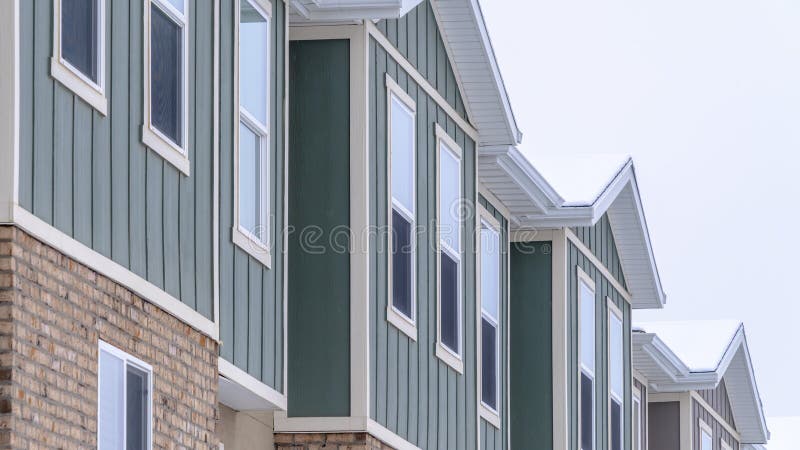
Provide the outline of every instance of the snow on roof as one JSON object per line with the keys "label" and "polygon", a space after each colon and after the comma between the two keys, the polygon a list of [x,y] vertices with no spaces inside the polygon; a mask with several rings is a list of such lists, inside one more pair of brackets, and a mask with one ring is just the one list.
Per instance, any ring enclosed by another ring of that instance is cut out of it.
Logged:
{"label": "snow on roof", "polygon": [[631,159],[629,155],[615,154],[593,154],[566,156],[544,155],[539,153],[523,152],[536,169],[564,200],[563,206],[571,207],[589,206],[593,205]]}
{"label": "snow on roof", "polygon": [[740,327],[741,323],[734,320],[711,320],[707,321],[678,321],[637,323],[634,327],[635,331],[654,333],[671,349],[692,372],[712,372],[717,370],[722,359]]}

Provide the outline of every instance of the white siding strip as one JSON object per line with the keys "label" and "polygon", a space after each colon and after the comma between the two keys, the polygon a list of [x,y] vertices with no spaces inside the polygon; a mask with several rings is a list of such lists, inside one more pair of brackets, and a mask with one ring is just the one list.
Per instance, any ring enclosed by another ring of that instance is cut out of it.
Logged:
{"label": "white siding strip", "polygon": [[4,14],[0,15],[0,141],[0,197],[0,223],[12,222],[14,205],[18,203],[19,157],[19,6],[19,0],[6,2]]}

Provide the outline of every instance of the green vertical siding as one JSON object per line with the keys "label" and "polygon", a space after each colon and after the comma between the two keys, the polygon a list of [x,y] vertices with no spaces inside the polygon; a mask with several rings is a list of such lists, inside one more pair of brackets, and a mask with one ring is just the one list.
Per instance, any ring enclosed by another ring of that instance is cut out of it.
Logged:
{"label": "green vertical siding", "polygon": [[458,113],[462,118],[467,119],[467,115],[463,99],[457,83],[454,71],[447,54],[444,42],[435,17],[431,0],[424,0],[421,4],[399,19],[389,19],[378,22],[377,27],[399,51],[410,62]]}
{"label": "green vertical siding", "polygon": [[511,355],[510,359],[512,400],[511,405],[511,448],[553,448],[552,375],[552,242],[543,242],[513,243],[511,247],[511,276],[510,280],[511,296]]}
{"label": "green vertical siding", "polygon": [[578,334],[578,279],[576,267],[580,267],[595,283],[596,315],[596,373],[595,382],[597,395],[596,404],[597,449],[602,450],[608,448],[608,362],[608,316],[607,297],[623,312],[624,354],[625,367],[624,372],[625,388],[624,417],[624,449],[631,449],[631,358],[630,354],[631,308],[625,299],[590,261],[573,243],[569,242],[567,247],[568,295],[568,317],[570,329],[568,347],[570,358],[568,369],[570,390],[569,395],[571,416],[570,431],[570,448],[574,450],[578,449]]}
{"label": "green vertical siding", "polygon": [[[339,233],[349,225],[350,206],[349,201],[349,110],[349,42],[345,40],[291,42],[290,80],[290,155],[289,223],[292,228],[289,238],[289,379],[288,415],[293,416],[346,416],[350,414],[350,259],[347,250],[347,236]],[[341,243],[342,249],[332,248],[333,242]]]}
{"label": "green vertical siding", "polygon": [[611,273],[614,277],[622,286],[627,288],[620,260],[608,215],[606,213],[594,226],[588,227],[578,227],[571,229],[583,244],[596,256]]}
{"label": "green vertical siding", "polygon": [[[462,318],[464,354],[464,375],[458,374],[435,356],[436,328],[436,255],[433,251],[436,202],[436,149],[435,124],[441,125],[463,150],[463,189],[467,199],[474,199],[476,194],[475,165],[475,144],[373,38],[369,41],[369,79],[370,193],[370,224],[378,230],[385,229],[387,217],[387,103],[385,77],[388,73],[416,103],[417,137],[417,224],[422,227],[418,235],[417,342],[412,340],[387,322],[387,275],[388,261],[384,243],[374,239],[371,249],[370,291],[370,415],[374,420],[423,449],[476,449],[478,429],[477,404],[476,323],[479,311],[476,307],[475,282],[475,221],[467,219],[464,231],[465,241],[463,265],[464,314]],[[483,436],[490,436],[500,449],[504,443],[500,432],[493,436],[489,429]]]}
{"label": "green vertical siding", "polygon": [[722,450],[722,446],[721,441],[724,441],[731,446],[732,450],[739,450],[740,444],[732,434],[728,432],[724,425],[715,418],[712,412],[707,410],[698,402],[692,398],[692,434],[693,450],[701,450],[701,434],[700,419],[708,425],[712,431],[713,450]]}
{"label": "green vertical siding", "polygon": [[[270,86],[269,184],[271,267],[267,267],[232,242],[234,215],[234,135],[238,131],[239,113],[235,110],[234,85],[234,69],[236,2],[220,1],[220,132],[219,136],[220,192],[219,212],[220,216],[220,323],[221,357],[247,372],[265,384],[282,393],[285,381],[283,357],[284,349],[284,257],[285,251],[282,231],[287,227],[284,222],[285,149],[285,119],[284,115],[285,83],[285,3],[280,1],[272,2],[271,20],[269,41],[271,45]],[[197,96],[197,110],[211,109],[211,100]],[[210,196],[212,185],[197,186]],[[198,130],[198,134],[203,133],[211,137],[211,129]],[[198,58],[195,64],[205,68],[206,62]],[[198,263],[208,261],[197,258]],[[195,2],[199,6],[205,2]],[[204,203],[203,208],[210,207]]]}
{"label": "green vertical siding", "polygon": [[210,100],[213,96],[213,32],[214,14],[212,2],[192,2],[189,17],[189,151],[193,176],[186,177],[140,143],[143,116],[142,96],[143,0],[116,0],[106,4],[106,63],[104,68],[109,109],[107,117],[100,114],[49,75],[52,50],[53,0],[20,1],[20,205],[44,221],[158,286],[207,317],[213,319],[212,279],[212,148],[213,110]]}
{"label": "green vertical siding", "polygon": [[736,427],[734,420],[733,413],[725,382],[723,378],[715,389],[703,390],[697,392],[714,410],[718,414],[732,427],[735,429]]}

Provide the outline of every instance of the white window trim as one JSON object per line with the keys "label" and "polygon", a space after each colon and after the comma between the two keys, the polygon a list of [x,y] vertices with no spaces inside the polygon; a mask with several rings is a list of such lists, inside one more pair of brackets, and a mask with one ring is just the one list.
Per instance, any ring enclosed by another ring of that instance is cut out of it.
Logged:
{"label": "white window trim", "polygon": [[[123,405],[127,403],[127,366],[131,365],[147,373],[148,377],[147,416],[148,420],[147,427],[148,433],[147,440],[147,450],[152,450],[153,432],[153,370],[152,366],[114,346],[98,339],[98,359],[97,363],[98,383],[99,390],[99,379],[100,374],[99,365],[100,353],[105,352],[123,361],[125,365],[125,369],[123,372],[123,386],[125,386],[126,393],[123,397]],[[99,391],[98,389],[98,401],[97,409],[99,418],[100,412]],[[123,413],[127,411],[126,406],[123,406]],[[127,424],[123,430],[127,433]]]}
{"label": "white window trim", "polygon": [[712,450],[713,450],[713,441],[714,435],[713,430],[709,424],[700,418],[698,419],[699,423],[700,433],[700,449],[702,450],[702,444],[703,434],[707,434],[710,438],[712,443]]}
{"label": "white window trim", "polygon": [[[480,235],[476,239],[477,245],[476,290],[476,309],[482,313],[478,315],[477,330],[477,340],[478,351],[477,355],[478,367],[478,374],[479,408],[480,416],[499,430],[502,425],[500,414],[500,402],[502,382],[500,375],[500,344],[502,340],[500,322],[500,318],[495,319],[483,310],[481,277],[482,271],[482,256]],[[484,318],[495,325],[497,331],[496,348],[496,367],[497,389],[495,402],[499,408],[493,408],[483,402],[482,381],[482,322]],[[498,239],[502,242],[502,227],[499,221],[489,213],[487,209],[480,204],[479,211],[478,233],[482,233],[483,223],[498,234]],[[499,317],[502,303],[506,299],[499,294],[498,313]],[[501,276],[498,283],[501,287],[504,281]],[[502,265],[500,259],[498,263]]]}
{"label": "white window trim", "polygon": [[[268,25],[267,47],[269,68],[273,62],[272,45],[271,37],[273,24],[272,17],[272,3],[268,0],[236,0],[234,6],[235,10],[234,53],[234,148],[233,163],[234,171],[234,199],[233,224],[231,233],[233,243],[269,269],[272,265],[271,239],[272,235],[270,191],[270,171],[272,154],[270,144],[271,135],[269,126],[273,116],[270,93],[271,89],[270,69],[267,72],[267,124],[261,124],[240,105],[240,88],[239,77],[240,73],[239,54],[239,30],[241,2],[246,1],[267,19]],[[264,214],[265,239],[263,240],[241,226],[239,213],[240,205],[239,178],[240,123],[242,121],[262,139],[262,154],[264,162],[261,168],[262,210]]]}
{"label": "white window trim", "polygon": [[[143,89],[144,94],[143,107],[142,143],[155,152],[185,175],[190,176],[191,165],[189,158],[188,125],[189,81],[188,77],[189,29],[189,10],[191,1],[185,0],[183,13],[179,12],[167,0],[144,0],[143,23],[144,52]],[[151,103],[150,99],[151,79],[151,64],[150,39],[151,11],[151,7],[158,7],[172,20],[182,27],[182,80],[183,98],[181,121],[182,145],[178,145],[158,130],[151,124]]]}
{"label": "white window trim", "polygon": [[[388,282],[387,321],[414,341],[417,341],[417,285],[418,255],[416,250],[417,244],[416,227],[417,191],[416,182],[417,146],[416,103],[387,73],[385,78],[387,97],[387,206],[387,224],[392,224],[392,212],[395,208],[411,223],[412,235],[412,253],[411,257],[412,261],[411,282],[412,286],[411,299],[412,310],[410,318],[393,306],[393,249],[392,245],[393,227],[389,226],[387,231],[387,253],[388,269],[387,278]],[[412,179],[415,180],[412,189],[413,211],[409,211],[395,200],[392,191],[391,163],[392,159],[392,128],[391,103],[392,97],[397,98],[409,111],[413,117],[414,130],[413,145]]]}
{"label": "white window trim", "polygon": [[106,0],[98,0],[98,59],[97,63],[98,77],[98,84],[87,77],[63,58],[61,48],[61,18],[62,0],[54,0],[53,5],[54,10],[53,23],[53,54],[51,58],[51,76],[64,86],[75,94],[104,116],[108,114],[108,102],[105,87],[106,71],[105,67],[106,35]]}
{"label": "white window trim", "polygon": [[[633,450],[643,450],[645,428],[644,425],[644,411],[642,407],[642,395],[638,388],[632,387],[632,406],[634,410],[639,412],[639,418],[638,443],[634,439],[633,446]],[[635,430],[632,430],[632,437],[633,435]],[[632,415],[632,425],[633,423],[633,413]]]}
{"label": "white window trim", "polygon": [[[577,389],[578,395],[578,405],[580,405],[581,377],[584,373],[592,379],[592,396],[593,400],[592,419],[592,434],[593,450],[597,450],[597,389],[596,368],[597,362],[595,357],[595,370],[592,370],[585,366],[581,360],[581,326],[580,322],[581,312],[581,300],[580,295],[581,289],[581,283],[585,283],[596,296],[596,285],[593,279],[585,272],[580,267],[576,267],[577,279],[577,310],[578,325],[577,329],[578,369]],[[580,448],[580,434],[582,427],[582,415],[579,408],[578,415],[578,445]],[[597,310],[595,305],[595,322],[594,326],[595,332],[595,346],[597,346],[596,337],[597,332],[596,321]],[[595,348],[595,354],[597,353]]]}
{"label": "white window trim", "polygon": [[[618,394],[611,391],[611,338],[610,325],[612,316],[617,318],[623,326],[623,345],[624,343],[624,324],[623,313],[614,303],[612,299],[606,296],[607,312],[607,327],[608,331],[606,341],[607,348],[606,355],[606,374],[608,394],[608,413],[609,440],[608,445],[611,449],[611,410],[612,400],[616,400],[621,405],[620,435],[623,439],[623,446],[624,448],[625,410],[624,375],[624,365],[623,368],[623,392]],[[623,350],[623,365],[624,363],[624,347]]]}
{"label": "white window trim", "polygon": [[721,450],[733,450],[733,447],[729,444],[722,438],[720,438],[720,442]]}
{"label": "white window trim", "polygon": [[[463,374],[464,365],[462,356],[463,350],[463,257],[441,241],[439,230],[440,191],[441,177],[439,171],[441,146],[443,142],[460,162],[460,169],[463,170],[463,152],[461,148],[447,133],[441,126],[435,123],[436,145],[436,205],[435,209],[436,219],[436,243],[437,247],[436,270],[437,287],[436,285],[437,313],[436,323],[437,327],[437,333],[436,356],[460,374]],[[456,353],[442,342],[441,334],[441,252],[445,252],[458,263],[458,292],[457,296],[458,302],[458,344],[459,348]],[[459,229],[459,237],[460,245],[463,251],[463,225]],[[458,182],[461,189],[462,198],[464,197],[462,184],[463,177],[460,172]]]}

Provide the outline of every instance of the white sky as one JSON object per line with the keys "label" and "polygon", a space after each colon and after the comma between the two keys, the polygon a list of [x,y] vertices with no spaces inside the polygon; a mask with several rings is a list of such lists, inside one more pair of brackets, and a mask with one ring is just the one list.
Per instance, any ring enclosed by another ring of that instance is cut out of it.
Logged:
{"label": "white sky", "polygon": [[800,272],[800,239],[798,205],[800,198],[800,0],[480,0],[519,126],[525,135],[522,148],[527,154],[627,153],[633,155],[657,261],[669,303],[663,311],[639,313],[635,320],[735,319],[744,321],[767,416],[800,416],[800,391],[792,380],[800,370],[800,296],[796,287]]}

